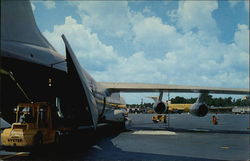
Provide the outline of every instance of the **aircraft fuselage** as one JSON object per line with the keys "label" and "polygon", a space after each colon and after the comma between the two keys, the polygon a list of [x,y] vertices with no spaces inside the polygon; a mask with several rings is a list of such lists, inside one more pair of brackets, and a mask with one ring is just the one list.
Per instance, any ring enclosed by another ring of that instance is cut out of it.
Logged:
{"label": "aircraft fuselage", "polygon": [[[89,111],[87,107],[88,106],[86,97],[81,88],[79,88],[79,82],[74,76],[70,76],[67,71],[67,65],[66,58],[49,49],[40,47],[33,45],[10,41],[5,41],[1,40],[1,69],[12,72],[15,78],[33,102],[42,101],[47,101],[54,105],[56,97],[60,98],[62,107],[62,111],[66,121],[65,122],[73,124],[74,126],[85,125],[89,125],[91,124]],[[16,86],[14,82],[7,76],[1,75],[1,107],[2,115],[7,121],[13,122],[14,118],[13,109],[18,103],[27,101],[21,92]],[[103,118],[107,109],[116,107],[110,105],[119,104],[125,104],[119,100],[121,100],[119,94],[114,97],[107,97],[104,89],[99,85],[96,82],[83,68],[81,73],[86,76],[90,93],[95,98],[96,106],[100,120]]]}

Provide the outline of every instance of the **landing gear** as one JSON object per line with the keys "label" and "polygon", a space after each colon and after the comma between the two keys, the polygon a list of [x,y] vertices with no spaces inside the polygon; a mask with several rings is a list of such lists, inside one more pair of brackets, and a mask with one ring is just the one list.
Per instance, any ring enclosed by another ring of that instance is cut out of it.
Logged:
{"label": "landing gear", "polygon": [[121,131],[125,131],[126,129],[125,120],[121,122],[114,123],[113,126],[115,130],[121,132]]}

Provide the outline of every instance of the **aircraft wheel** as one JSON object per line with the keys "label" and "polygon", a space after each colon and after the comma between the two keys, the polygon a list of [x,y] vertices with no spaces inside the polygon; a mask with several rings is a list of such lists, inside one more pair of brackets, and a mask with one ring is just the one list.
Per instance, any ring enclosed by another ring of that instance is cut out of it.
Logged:
{"label": "aircraft wheel", "polygon": [[125,121],[121,122],[119,122],[114,124],[115,130],[118,130],[119,132],[127,130],[126,129]]}

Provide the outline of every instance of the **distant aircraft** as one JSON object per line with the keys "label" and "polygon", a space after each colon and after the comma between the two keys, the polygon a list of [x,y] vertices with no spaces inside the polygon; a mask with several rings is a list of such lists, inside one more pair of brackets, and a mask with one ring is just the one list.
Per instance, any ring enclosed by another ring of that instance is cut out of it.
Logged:
{"label": "distant aircraft", "polygon": [[[64,35],[61,36],[65,44],[66,57],[59,54],[40,32],[35,22],[30,2],[28,1],[17,1],[1,0],[1,62],[0,67],[1,71],[1,107],[2,117],[10,123],[14,121],[13,109],[19,102],[30,102],[45,101],[55,106],[61,115],[58,115],[61,124],[67,123],[73,127],[90,126],[95,129],[99,123],[108,122],[113,123],[117,123],[123,126],[125,121],[124,112],[114,107],[113,105],[124,105],[125,103],[120,95],[120,92],[161,92],[161,99],[164,92],[186,92],[191,93],[195,92],[201,94],[196,103],[192,105],[191,110],[196,116],[202,116],[206,114],[208,108],[203,99],[204,95],[208,93],[235,94],[249,94],[249,89],[223,88],[200,87],[194,86],[183,86],[158,84],[126,83],[96,82],[80,65],[69,43]],[[153,105],[156,113],[164,113],[167,108],[164,102],[160,100]],[[23,90],[17,88],[18,84]]]}

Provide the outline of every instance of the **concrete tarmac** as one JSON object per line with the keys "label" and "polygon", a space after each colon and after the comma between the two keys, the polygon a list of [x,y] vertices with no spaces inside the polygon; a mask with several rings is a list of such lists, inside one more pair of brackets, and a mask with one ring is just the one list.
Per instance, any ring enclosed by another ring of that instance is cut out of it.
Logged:
{"label": "concrete tarmac", "polygon": [[45,149],[41,154],[21,153],[7,153],[3,151],[0,151],[0,158],[3,160],[85,160],[107,161],[112,160],[178,160],[178,161],[187,160],[197,161],[202,160],[250,160],[250,156],[249,152],[250,146],[249,115],[244,115],[222,114],[216,115],[219,119],[219,124],[214,126],[211,122],[212,115],[210,114],[202,118],[196,117],[186,114],[178,114],[170,115],[170,128],[166,129],[166,125],[162,123],[158,124],[152,123],[151,119],[152,115],[148,114],[130,114],[129,116],[133,122],[126,123],[129,130],[120,133],[112,132],[111,127],[102,127],[95,136],[84,136],[84,139],[80,141],[72,141],[70,145],[66,145],[66,149],[53,149],[46,151]]}

